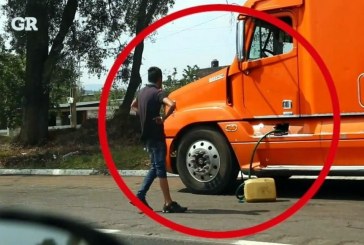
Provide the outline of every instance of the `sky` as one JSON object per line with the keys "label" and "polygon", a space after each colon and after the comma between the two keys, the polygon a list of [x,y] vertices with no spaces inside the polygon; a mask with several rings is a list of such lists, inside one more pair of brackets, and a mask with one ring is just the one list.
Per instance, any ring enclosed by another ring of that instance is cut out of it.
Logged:
{"label": "sky", "polygon": [[[140,73],[142,77],[143,83],[147,83],[147,71],[150,66],[156,66],[160,67],[165,78],[172,73],[174,68],[178,69],[176,78],[181,78],[183,71],[188,65],[192,66],[196,65],[201,68],[206,68],[211,66],[211,61],[217,59],[221,66],[231,64],[235,55],[235,36],[236,14],[228,12],[211,12],[192,15],[178,19],[158,29],[156,34],[153,37],[153,42],[149,37],[145,41],[145,45],[143,55],[142,65]],[[193,6],[208,4],[236,4],[242,6],[246,0],[175,0],[175,6],[168,12],[170,13]],[[81,64],[83,74],[80,79],[81,83],[86,90],[98,90],[102,88],[108,73],[102,74],[99,79],[97,76],[90,76]],[[110,69],[116,59],[111,58],[104,61],[105,68]],[[0,24],[6,22],[5,18],[0,16]],[[0,4],[4,4],[6,0],[0,0]]]}
{"label": "sky", "polygon": [[[202,13],[188,16],[169,23],[157,30],[157,34],[153,36],[153,42],[149,39],[145,40],[142,65],[140,73],[144,84],[147,82],[147,71],[150,66],[156,66],[160,67],[165,77],[173,72],[173,68],[177,68],[177,78],[182,77],[183,70],[189,65],[192,66],[196,65],[203,69],[211,66],[211,61],[217,59],[220,66],[232,64],[236,51],[235,42],[236,19],[237,15],[229,12],[212,12],[210,13]],[[237,4],[242,6],[245,0],[176,0],[176,3],[169,13],[194,6],[206,4]],[[97,77],[90,77],[85,73],[81,79],[83,86],[87,89],[101,88],[105,82],[107,74],[102,75],[99,80]],[[114,59],[109,59],[104,62],[108,70],[113,65]]]}

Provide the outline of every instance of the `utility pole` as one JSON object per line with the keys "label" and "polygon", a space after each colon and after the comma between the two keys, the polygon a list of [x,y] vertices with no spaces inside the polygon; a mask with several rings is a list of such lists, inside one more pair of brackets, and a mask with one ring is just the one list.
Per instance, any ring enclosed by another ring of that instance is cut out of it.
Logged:
{"label": "utility pole", "polygon": [[73,99],[72,103],[70,103],[70,120],[71,126],[72,128],[76,128],[77,124],[77,112],[76,108],[77,96],[77,86],[75,85],[74,84],[71,88],[71,96]]}

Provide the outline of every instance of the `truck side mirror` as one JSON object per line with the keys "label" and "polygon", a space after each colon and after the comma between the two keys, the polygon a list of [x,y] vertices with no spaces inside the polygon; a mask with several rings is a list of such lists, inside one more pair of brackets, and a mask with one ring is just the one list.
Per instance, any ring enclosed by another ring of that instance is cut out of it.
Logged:
{"label": "truck side mirror", "polygon": [[245,48],[244,50],[245,44],[245,24],[244,20],[239,17],[236,25],[236,46],[237,58],[239,61],[239,62],[243,61],[245,56]]}

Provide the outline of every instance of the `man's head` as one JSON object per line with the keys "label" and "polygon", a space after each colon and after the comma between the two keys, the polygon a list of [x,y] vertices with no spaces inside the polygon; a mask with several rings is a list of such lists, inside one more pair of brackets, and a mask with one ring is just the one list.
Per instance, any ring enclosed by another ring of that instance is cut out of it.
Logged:
{"label": "man's head", "polygon": [[150,67],[148,70],[148,80],[149,82],[157,85],[157,87],[161,88],[162,80],[162,72],[160,68],[156,67]]}

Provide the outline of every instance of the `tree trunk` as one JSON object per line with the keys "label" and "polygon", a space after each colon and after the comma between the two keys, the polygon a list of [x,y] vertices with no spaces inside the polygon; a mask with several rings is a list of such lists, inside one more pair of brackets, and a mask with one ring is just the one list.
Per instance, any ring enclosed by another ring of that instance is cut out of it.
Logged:
{"label": "tree trunk", "polygon": [[60,54],[63,48],[63,42],[73,22],[78,5],[78,0],[68,0],[62,15],[62,19],[59,31],[53,41],[52,47],[48,55],[49,41],[49,37],[48,28],[49,24],[47,2],[43,0],[28,0],[26,11],[27,16],[35,17],[37,20],[38,31],[33,31],[27,32],[26,57],[26,69],[25,88],[23,106],[23,122],[20,135],[20,140],[23,145],[35,145],[45,143],[48,137],[49,93],[51,76]]}
{"label": "tree trunk", "polygon": [[134,98],[136,92],[138,88],[142,81],[140,74],[140,69],[142,61],[142,56],[144,48],[144,42],[141,42],[135,49],[135,51],[133,57],[133,62],[130,81],[128,85],[126,93],[124,97],[123,103],[119,109],[119,113],[122,118],[126,117],[129,113],[130,109],[130,106]]}
{"label": "tree trunk", "polygon": [[70,122],[72,128],[76,128],[77,126],[77,105],[76,107],[77,99],[77,88],[75,85],[71,87],[72,93],[71,93],[73,97],[73,103],[71,103],[71,107],[70,116],[71,114]]}
{"label": "tree trunk", "polygon": [[[143,53],[144,47],[144,40],[138,45],[136,47],[133,56],[132,70],[130,79],[123,102],[118,111],[117,120],[123,120],[127,118],[129,114],[131,104],[134,98],[136,92],[142,81],[140,74],[140,69],[142,62]],[[159,4],[162,4],[158,1],[154,1],[150,7],[148,12],[147,10],[148,6],[148,0],[144,0],[140,3],[137,17],[136,32],[136,36],[145,28],[150,24],[157,10]]]}
{"label": "tree trunk", "polygon": [[38,31],[28,31],[26,34],[27,41],[26,48],[26,72],[23,105],[23,122],[20,135],[20,142],[26,145],[34,145],[43,143],[47,139],[48,133],[48,119],[49,93],[47,85],[42,83],[42,76],[44,68],[44,64],[48,55],[48,21],[47,8],[45,2],[42,0],[28,0],[26,8],[26,15],[37,18],[37,25]]}

